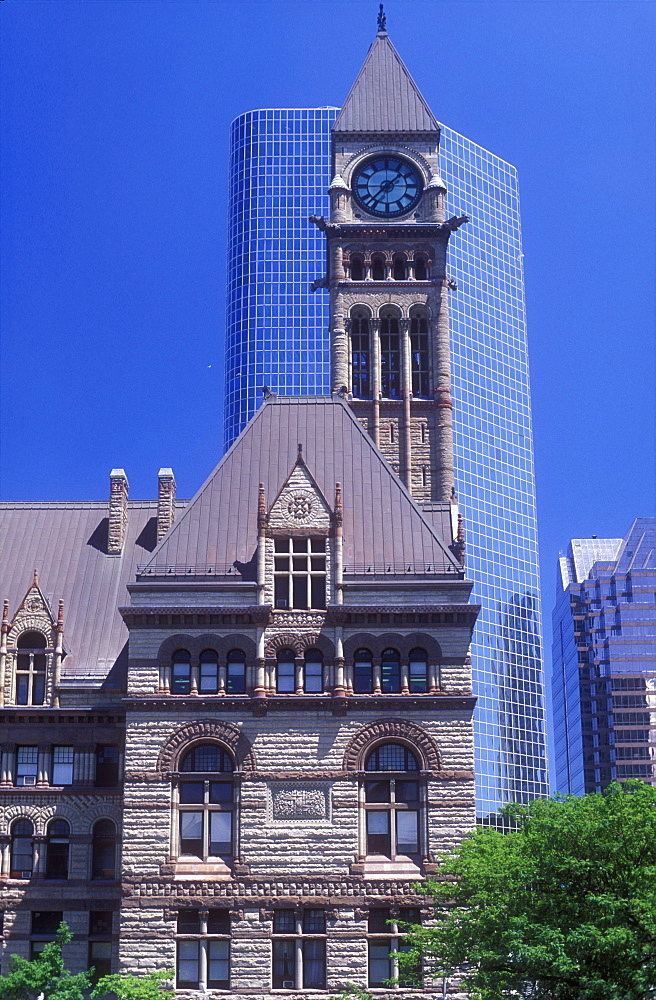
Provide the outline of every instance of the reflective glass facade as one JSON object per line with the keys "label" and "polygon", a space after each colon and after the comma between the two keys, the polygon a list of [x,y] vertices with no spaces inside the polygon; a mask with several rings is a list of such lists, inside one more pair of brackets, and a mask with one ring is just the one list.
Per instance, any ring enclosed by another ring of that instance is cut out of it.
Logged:
{"label": "reflective glass facade", "polygon": [[[442,126],[441,171],[447,186],[447,214],[468,215],[471,221],[451,238],[449,272],[459,287],[451,296],[453,393],[457,492],[467,531],[467,574],[475,582],[473,599],[483,604],[472,647],[475,690],[479,700],[475,720],[478,809],[483,818],[501,804],[547,793],[542,641],[532,441],[517,173],[511,165]],[[329,392],[328,293],[310,293],[309,283],[325,274],[325,237],[307,221],[308,216],[329,214],[330,128],[338,113],[334,108],[309,111],[257,111],[242,116],[233,123],[227,335],[226,441],[229,446],[258,406],[263,383],[285,394]]]}
{"label": "reflective glass facade", "polygon": [[573,539],[565,556],[559,556],[557,572],[557,598],[553,614],[553,674],[552,689],[555,742],[555,790],[564,793],[581,794],[602,790],[610,781],[637,778],[656,784],[656,519],[637,519],[624,539]]}

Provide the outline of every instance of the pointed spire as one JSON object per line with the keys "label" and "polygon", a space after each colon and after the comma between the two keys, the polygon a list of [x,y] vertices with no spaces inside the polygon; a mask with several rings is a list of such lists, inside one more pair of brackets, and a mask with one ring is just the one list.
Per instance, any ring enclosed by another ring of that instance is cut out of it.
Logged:
{"label": "pointed spire", "polygon": [[464,520],[463,516],[460,512],[458,515],[458,528],[456,544],[456,554],[462,566],[464,566],[465,558],[465,537]]}
{"label": "pointed spire", "polygon": [[38,588],[39,584],[38,575],[38,569],[34,568],[33,576],[32,587]]}
{"label": "pointed spire", "polygon": [[383,3],[380,3],[379,8],[379,12],[377,18],[378,37],[387,35],[386,28],[386,22],[387,18],[384,12],[384,7]]}
{"label": "pointed spire", "polygon": [[333,128],[336,133],[404,132],[439,133],[438,124],[401,58],[389,39],[385,26],[386,19],[381,7],[379,14],[379,30],[360,71],[344,103]]}
{"label": "pointed spire", "polygon": [[336,524],[341,526],[343,522],[342,486],[340,482],[337,482],[335,486],[335,504],[334,511]]}

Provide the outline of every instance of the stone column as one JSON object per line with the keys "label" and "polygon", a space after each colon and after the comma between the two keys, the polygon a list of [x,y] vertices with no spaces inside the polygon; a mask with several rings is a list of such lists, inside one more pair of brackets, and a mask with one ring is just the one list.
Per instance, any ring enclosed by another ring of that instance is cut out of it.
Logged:
{"label": "stone column", "polygon": [[7,652],[7,635],[9,628],[9,605],[6,599],[3,605],[3,612],[0,636],[0,706],[4,706],[5,700],[5,672]]}
{"label": "stone column", "polygon": [[61,667],[63,656],[63,634],[64,624],[63,620],[64,606],[63,600],[59,600],[58,619],[56,627],[55,639],[54,662],[54,677],[51,703],[55,707],[59,707],[59,690],[61,678]]}
{"label": "stone column", "polygon": [[373,693],[380,694],[382,689],[382,670],[380,660],[375,657],[373,665]]}
{"label": "stone column", "polygon": [[403,417],[400,437],[399,454],[400,477],[402,481],[411,492],[412,486],[411,417],[412,378],[410,330],[411,321],[408,317],[399,320],[401,343]]}
{"label": "stone column", "polygon": [[4,877],[9,876],[10,870],[10,860],[11,838],[9,834],[0,835],[0,874]]}
{"label": "stone column", "polygon": [[51,759],[52,749],[51,744],[38,744],[37,771],[37,777],[36,786],[47,786],[50,782]]}
{"label": "stone column", "polygon": [[295,657],[295,694],[302,694],[304,689],[304,657]]}
{"label": "stone column", "polygon": [[12,786],[14,782],[16,751],[16,744],[12,743],[7,743],[2,745],[2,752],[0,768],[0,786]]}
{"label": "stone column", "polygon": [[42,879],[45,877],[46,865],[46,857],[47,837],[44,835],[33,835],[33,847],[34,851],[33,860],[33,868],[32,875],[34,879]]}
{"label": "stone column", "polygon": [[401,690],[403,694],[409,694],[409,667],[408,662],[404,659],[402,659],[401,664]]}
{"label": "stone column", "polygon": [[371,435],[377,447],[380,442],[380,412],[381,378],[380,326],[380,322],[378,318],[370,319],[371,367],[371,378],[373,407]]}
{"label": "stone column", "polygon": [[437,408],[435,447],[435,481],[436,485],[433,499],[441,501],[450,501],[454,485],[452,422],[451,380],[448,305],[448,279],[444,277],[441,283],[439,312],[437,320],[435,362],[435,397]]}

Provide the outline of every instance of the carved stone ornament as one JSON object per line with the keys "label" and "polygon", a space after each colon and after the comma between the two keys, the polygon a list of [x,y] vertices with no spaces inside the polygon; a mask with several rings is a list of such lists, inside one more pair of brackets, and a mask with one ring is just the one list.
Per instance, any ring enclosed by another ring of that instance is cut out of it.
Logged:
{"label": "carved stone ornament", "polygon": [[325,613],[321,613],[302,611],[287,611],[285,612],[276,612],[274,619],[276,625],[283,627],[317,627],[321,628],[325,622]]}
{"label": "carved stone ornament", "polygon": [[[282,649],[292,649],[298,657],[302,657],[306,649],[315,647],[320,639],[315,632],[302,634],[289,632],[283,632],[268,638],[265,644],[265,657],[275,658],[277,652]],[[318,615],[319,622],[310,621],[306,622],[301,621],[302,615],[294,616],[292,612],[285,616],[284,624],[299,626],[305,624],[310,625],[323,624],[323,617]],[[309,619],[316,617],[311,615],[305,615]],[[278,616],[275,621],[279,621]]]}
{"label": "carved stone ornament", "polygon": [[287,511],[290,517],[299,523],[305,523],[311,520],[316,500],[309,492],[303,491],[294,491],[286,500]]}
{"label": "carved stone ornament", "polygon": [[366,755],[379,743],[385,741],[400,742],[420,756],[420,765],[422,770],[436,771],[440,769],[439,751],[432,737],[419,725],[404,719],[386,719],[366,725],[355,734],[348,744],[344,757],[343,766],[346,771],[364,770]]}
{"label": "carved stone ornament", "polygon": [[217,741],[223,744],[234,754],[237,770],[252,771],[256,769],[256,760],[251,744],[237,727],[227,722],[210,720],[198,720],[184,725],[171,734],[165,742],[158,757],[157,770],[161,772],[176,771],[181,754],[190,744],[203,740]]}
{"label": "carved stone ornament", "polygon": [[314,820],[327,818],[327,797],[326,790],[318,788],[296,787],[289,785],[271,787],[272,805],[272,815],[274,820]]}

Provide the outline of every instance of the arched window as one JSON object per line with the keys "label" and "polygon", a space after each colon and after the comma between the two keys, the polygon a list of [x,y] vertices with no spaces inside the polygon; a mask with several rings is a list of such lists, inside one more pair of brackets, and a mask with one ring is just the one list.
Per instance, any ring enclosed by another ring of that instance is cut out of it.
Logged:
{"label": "arched window", "polygon": [[93,828],[92,841],[92,864],[91,879],[96,880],[113,880],[116,876],[116,829],[114,824],[111,820],[103,819],[96,822]]}
{"label": "arched window", "polygon": [[18,639],[17,646],[16,679],[16,694],[15,701],[17,705],[43,705],[45,700],[46,680],[46,655],[44,651],[47,646],[46,638],[43,634],[35,631],[24,632]]}
{"label": "arched window", "polygon": [[65,820],[55,819],[49,824],[47,832],[46,855],[46,878],[63,880],[68,878],[69,852],[69,840],[70,830],[69,825]]}
{"label": "arched window", "polygon": [[34,830],[32,822],[26,819],[19,819],[14,822],[11,829],[11,843],[10,870],[12,878],[25,879],[31,878],[33,866],[33,840]]}
{"label": "arched window", "polygon": [[400,373],[400,352],[399,321],[397,315],[391,311],[384,311],[381,317],[380,328],[381,381],[381,391],[383,398],[399,399],[401,394]]}
{"label": "arched window", "polygon": [[322,693],[323,689],[323,657],[321,652],[317,649],[306,650],[304,664],[304,691],[307,693]]}
{"label": "arched window", "polygon": [[427,270],[426,257],[419,255],[414,258],[414,279],[423,281],[428,279],[428,274]]}
{"label": "arched window", "polygon": [[191,686],[191,658],[189,652],[183,649],[179,649],[173,654],[172,661],[172,671],[171,694],[189,694]]}
{"label": "arched window", "polygon": [[379,253],[372,256],[372,267],[371,265],[372,279],[375,281],[384,281],[386,276],[386,266],[385,257]]}
{"label": "arched window", "polygon": [[405,257],[401,254],[396,254],[393,259],[393,276],[394,280],[401,281],[405,280],[407,276],[407,265]]}
{"label": "arched window", "polygon": [[227,858],[233,855],[233,842],[234,785],[233,780],[234,763],[230,754],[220,746],[213,744],[199,744],[191,749],[183,758],[180,765],[180,772],[185,776],[179,780],[179,853],[204,861],[214,858]]}
{"label": "arched window", "polygon": [[428,688],[428,663],[427,654],[425,650],[421,648],[415,648],[410,651],[409,658],[409,689],[411,693],[427,692]]}
{"label": "arched window", "polygon": [[395,693],[400,691],[401,687],[401,680],[400,657],[398,651],[394,649],[387,649],[383,651],[381,659],[381,689],[383,693]]}
{"label": "arched window", "polygon": [[278,693],[295,693],[295,652],[289,649],[285,649],[278,652],[277,656],[276,689]]}
{"label": "arched window", "polygon": [[406,746],[394,743],[387,743],[378,746],[370,753],[365,763],[365,771],[377,773],[376,779],[364,781],[366,840],[366,851],[368,855],[382,855],[392,860],[401,857],[415,856],[420,852],[419,837],[419,815],[420,811],[419,780],[419,767],[416,757]]}
{"label": "arched window", "polygon": [[352,281],[364,281],[364,266],[363,257],[359,254],[352,254],[350,260],[350,277]]}
{"label": "arched window", "polygon": [[353,680],[355,693],[371,693],[373,690],[373,657],[371,652],[367,649],[358,649],[355,654],[354,659],[354,676]]}
{"label": "arched window", "polygon": [[410,337],[411,345],[412,389],[413,395],[423,397],[429,397],[429,356],[428,333],[428,323],[426,314],[422,311],[413,313],[411,317]]}
{"label": "arched window", "polygon": [[210,694],[218,692],[218,654],[213,650],[206,650],[201,653],[199,663],[199,693],[204,694]]}
{"label": "arched window", "polygon": [[228,694],[241,694],[245,693],[246,687],[246,658],[244,652],[238,649],[232,649],[227,656],[227,665],[226,688]]}
{"label": "arched window", "polygon": [[371,394],[370,377],[370,354],[369,321],[368,315],[362,310],[355,309],[351,315],[350,333],[351,341],[351,387],[353,395],[358,398],[370,398]]}

